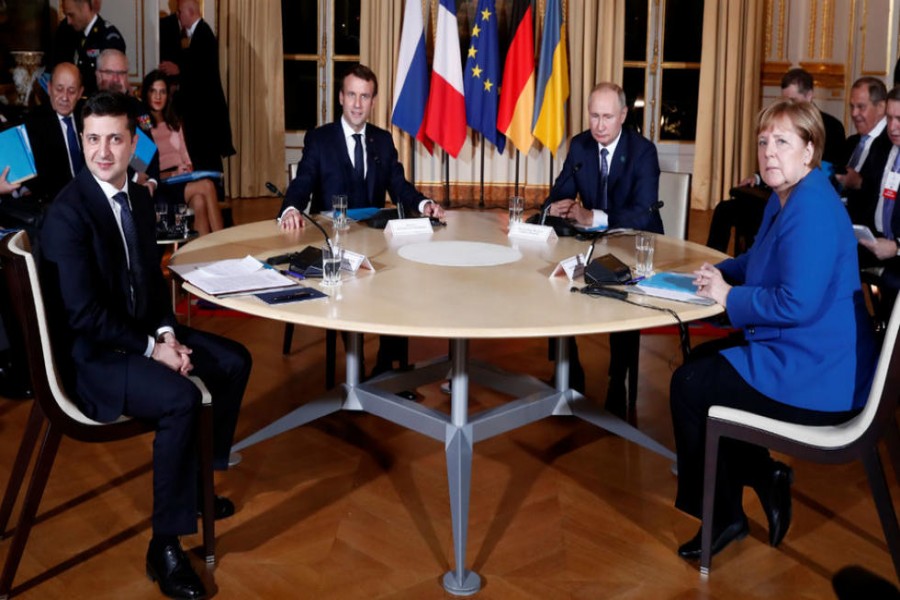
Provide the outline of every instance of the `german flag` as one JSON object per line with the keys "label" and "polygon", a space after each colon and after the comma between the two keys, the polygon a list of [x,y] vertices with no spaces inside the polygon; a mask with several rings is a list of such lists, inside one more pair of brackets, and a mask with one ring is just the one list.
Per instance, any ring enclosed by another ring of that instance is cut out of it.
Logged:
{"label": "german flag", "polygon": [[532,124],[535,96],[535,79],[533,9],[530,0],[514,0],[510,21],[511,28],[510,43],[503,72],[501,93],[499,99],[497,129],[509,138],[520,152],[527,153],[533,144]]}

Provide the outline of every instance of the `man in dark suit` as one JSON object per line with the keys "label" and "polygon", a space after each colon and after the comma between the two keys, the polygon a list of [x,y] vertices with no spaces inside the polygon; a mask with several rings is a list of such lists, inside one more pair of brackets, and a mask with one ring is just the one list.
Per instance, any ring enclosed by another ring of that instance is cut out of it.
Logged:
{"label": "man in dark suit", "polygon": [[842,186],[842,194],[852,221],[858,224],[865,224],[871,228],[877,197],[877,187],[880,182],[887,156],[892,147],[886,126],[885,116],[887,92],[885,85],[880,79],[873,77],[862,77],[853,84],[850,95],[851,116],[857,133],[846,140],[842,164],[844,172],[837,174],[836,178]]}
{"label": "man in dark suit", "polygon": [[[581,227],[628,228],[663,233],[663,226],[658,210],[659,163],[655,145],[632,130],[622,128],[628,113],[624,90],[614,83],[604,82],[595,86],[590,95],[588,105],[590,129],[573,137],[563,168],[550,193],[548,215],[575,220]],[[619,416],[626,413],[626,378],[631,359],[639,350],[639,334],[632,332],[610,334],[610,351],[609,384],[606,401],[606,408]],[[578,358],[577,347],[573,341],[571,383],[573,388],[584,392],[584,373]]]}
{"label": "man in dark suit", "polygon": [[74,110],[83,92],[79,69],[71,63],[63,62],[54,67],[49,85],[50,109],[38,111],[27,119],[26,127],[33,151],[38,177],[27,183],[35,199],[47,204],[54,199],[58,193],[84,166],[83,154],[80,144],[80,124]]}
{"label": "man in dark suit", "polygon": [[201,17],[198,0],[179,0],[176,14],[160,19],[160,69],[168,75],[175,77],[178,89],[174,99],[176,109],[182,118],[186,143],[195,170],[223,171],[223,158],[235,155],[228,108],[220,77],[218,47],[217,40],[210,27]]}
{"label": "man in dark suit", "polygon": [[96,91],[95,74],[99,53],[106,49],[113,48],[125,52],[126,46],[124,38],[116,27],[101,17],[91,0],[63,0],[62,7],[66,19],[59,26],[55,35],[50,67],[62,62],[74,62],[80,70],[82,83],[85,87],[85,94],[89,95]]}
{"label": "man in dark suit", "polygon": [[881,170],[876,184],[866,180],[862,191],[875,195],[874,208],[870,219],[872,232],[877,236],[874,242],[862,239],[858,242],[867,250],[860,253],[860,263],[862,267],[878,267],[883,268],[878,276],[879,290],[881,297],[878,316],[886,323],[900,289],[900,210],[895,208],[897,195],[900,188],[900,87],[896,87],[888,93],[885,112],[887,133],[892,145]]}
{"label": "man in dark suit", "polygon": [[[348,208],[373,207],[384,208],[386,192],[390,194],[394,204],[402,204],[408,213],[417,211],[424,215],[439,218],[443,217],[443,209],[418,191],[407,181],[390,133],[367,122],[378,90],[376,76],[367,66],[355,65],[344,76],[339,97],[343,115],[339,121],[324,125],[308,132],[305,138],[303,156],[296,176],[289,186],[280,213],[280,221],[282,229],[296,229],[306,225],[299,213],[306,209],[312,197],[312,211],[331,210],[331,197],[337,194],[348,195]],[[391,369],[400,351],[399,346],[406,342],[387,336],[382,336],[376,364],[372,375]]]}
{"label": "man in dark suit", "polygon": [[[146,571],[166,595],[179,598],[204,598],[205,589],[182,550],[177,536],[196,532],[198,498],[195,424],[202,394],[185,375],[197,374],[212,392],[214,417],[214,467],[225,470],[240,406],[250,371],[251,355],[237,342],[177,325],[157,258],[155,239],[155,212],[146,189],[127,180],[127,168],[136,144],[135,115],[123,94],[99,92],[87,100],[83,113],[83,142],[86,166],[61,192],[48,211],[44,225],[44,254],[41,270],[56,349],[65,384],[87,416],[106,423],[124,415],[156,423],[153,451],[153,533],[146,559]],[[234,514],[234,504],[218,496],[215,503],[216,519]]]}

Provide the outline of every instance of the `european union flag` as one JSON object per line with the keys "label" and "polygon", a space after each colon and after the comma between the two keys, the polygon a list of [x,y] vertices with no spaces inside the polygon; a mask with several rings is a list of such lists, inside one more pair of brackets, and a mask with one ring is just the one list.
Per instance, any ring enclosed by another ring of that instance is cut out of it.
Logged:
{"label": "european union flag", "polygon": [[497,111],[501,72],[499,59],[497,14],[494,0],[479,0],[463,75],[464,84],[467,124],[473,129],[479,132],[502,153],[505,147],[506,138],[497,128]]}

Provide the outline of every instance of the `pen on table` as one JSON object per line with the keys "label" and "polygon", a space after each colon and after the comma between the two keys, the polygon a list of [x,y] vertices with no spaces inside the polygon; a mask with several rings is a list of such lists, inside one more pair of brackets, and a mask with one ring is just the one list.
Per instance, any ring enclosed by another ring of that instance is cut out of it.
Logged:
{"label": "pen on table", "polygon": [[299,279],[305,279],[305,274],[301,273],[288,269],[280,270],[278,271],[284,275],[293,277]]}
{"label": "pen on table", "polygon": [[639,276],[625,283],[625,285],[634,285],[646,279],[646,277],[644,276]]}

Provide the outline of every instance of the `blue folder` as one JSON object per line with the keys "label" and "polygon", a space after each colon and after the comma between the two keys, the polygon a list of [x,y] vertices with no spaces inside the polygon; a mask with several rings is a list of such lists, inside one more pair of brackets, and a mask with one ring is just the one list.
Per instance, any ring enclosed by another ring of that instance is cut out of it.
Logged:
{"label": "blue folder", "polygon": [[138,127],[137,134],[138,140],[134,155],[130,162],[130,166],[137,171],[142,173],[146,172],[157,150],[157,146],[149,136],[142,130]]}
{"label": "blue folder", "polygon": [[36,177],[37,173],[33,154],[24,124],[3,131],[0,135],[0,172],[9,165],[10,169],[6,180],[11,183],[18,183]]}

